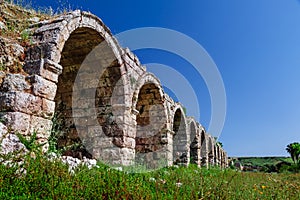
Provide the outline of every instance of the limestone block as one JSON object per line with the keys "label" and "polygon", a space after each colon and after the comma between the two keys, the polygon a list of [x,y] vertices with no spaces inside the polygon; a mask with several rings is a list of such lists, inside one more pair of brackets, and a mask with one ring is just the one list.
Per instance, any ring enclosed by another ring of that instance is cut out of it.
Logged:
{"label": "limestone block", "polygon": [[75,30],[77,28],[80,21],[80,17],[76,17],[78,18],[73,18],[72,21],[67,24],[67,28],[69,32],[71,32]]}
{"label": "limestone block", "polygon": [[21,143],[17,135],[13,134],[9,134],[4,137],[1,138],[0,149],[0,154],[6,154],[16,152],[21,152],[21,151],[25,152],[26,151],[26,147]]}
{"label": "limestone block", "polygon": [[40,113],[42,105],[42,99],[31,94],[26,93],[22,92],[8,92],[6,93],[0,93],[0,108],[1,110],[18,111],[29,114],[35,114]]}
{"label": "limestone block", "polygon": [[[1,21],[0,22],[0,31],[1,29],[6,30],[7,29],[6,25]],[[0,2],[1,3],[4,1],[2,0]]]}
{"label": "limestone block", "polygon": [[132,149],[136,148],[135,147],[135,140],[133,138],[125,137],[116,137],[113,139],[113,143],[117,146],[120,147],[124,147]]}
{"label": "limestone block", "polygon": [[82,18],[81,21],[82,26],[87,26],[94,29],[96,27],[96,23],[95,19],[94,19],[90,17],[84,17],[86,18]]}
{"label": "limestone block", "polygon": [[107,137],[103,132],[102,127],[100,126],[89,126],[88,129],[88,137]]}
{"label": "limestone block", "polygon": [[16,93],[15,102],[15,109],[13,110],[24,112],[30,114],[35,114],[40,113],[42,104],[42,99],[33,95],[26,93],[18,92]]}
{"label": "limestone block", "polygon": [[76,126],[76,127],[80,128],[84,128],[90,126],[98,126],[96,125],[100,126],[97,120],[97,117],[96,116],[92,116],[90,117],[74,118],[73,119],[74,123]]}
{"label": "limestone block", "polygon": [[[40,30],[38,29],[36,30],[34,36],[33,34],[33,38],[37,41],[42,42],[40,43],[45,43],[49,42],[53,43],[57,45],[59,42],[59,31],[60,31],[59,27],[55,27],[55,24],[52,24],[53,28],[52,30],[44,30],[40,32],[36,32]],[[43,27],[42,27],[43,29],[45,28]]]}
{"label": "limestone block", "polygon": [[93,151],[92,155],[98,160],[106,164],[110,164],[110,165],[115,163],[116,162],[120,162],[117,164],[122,164],[121,161],[121,159],[120,148],[114,147],[116,148],[111,148],[105,149],[97,148],[93,149]]}
{"label": "limestone block", "polygon": [[134,163],[135,155],[135,151],[134,149],[126,148],[122,148],[121,150],[120,148],[121,157],[122,155],[121,162],[122,164],[126,166],[132,165]]}
{"label": "limestone block", "polygon": [[107,164],[112,165],[132,165],[135,157],[135,153],[133,149],[123,148],[119,148],[115,147],[117,148],[101,149],[95,149],[93,153],[93,157],[94,156],[101,161]]}
{"label": "limestone block", "polygon": [[76,118],[85,117],[92,117],[96,116],[97,110],[97,108],[90,108],[86,109],[73,109],[72,116],[72,117]]}
{"label": "limestone block", "polygon": [[6,73],[2,71],[0,71],[0,86],[3,82],[3,80],[6,76]]}
{"label": "limestone block", "polygon": [[0,121],[0,138],[2,138],[7,132],[8,131],[6,126],[2,123]]}
{"label": "limestone block", "polygon": [[[67,27],[65,27],[61,30],[60,30],[59,34],[61,38],[60,38],[59,42],[60,44],[64,44],[65,40],[66,42],[70,35],[70,33]],[[62,51],[64,46],[65,45],[58,45],[62,47],[58,50]]]}
{"label": "limestone block", "polygon": [[2,91],[6,91],[4,92],[11,91],[23,91],[31,89],[29,83],[25,80],[25,76],[20,74],[7,74],[3,81],[2,85],[0,89]]}
{"label": "limestone block", "polygon": [[[72,104],[73,108],[78,109],[85,109],[95,107],[95,99],[91,99],[85,98],[84,99],[80,98],[79,99],[78,98],[74,104]],[[74,98],[74,95],[72,94],[73,95],[72,98]]]}
{"label": "limestone block", "polygon": [[[87,143],[84,143],[84,145],[88,148],[90,148],[92,146],[94,150],[97,149],[101,150],[102,149],[106,149],[116,147],[113,143],[112,140],[114,140],[110,137],[104,136],[98,136],[100,137],[95,137],[91,140],[93,140],[93,144],[92,145]],[[84,140],[87,138],[82,138],[80,139]]]}
{"label": "limestone block", "polygon": [[70,36],[69,35],[68,33],[65,37],[62,31],[67,28],[65,28],[68,23],[64,18],[65,17],[59,17],[48,23],[44,23],[44,25],[35,30],[34,39],[40,42],[47,43],[52,43],[58,46],[62,43],[61,40],[61,38]]}
{"label": "limestone block", "polygon": [[0,117],[4,120],[6,127],[8,127],[11,131],[18,132],[26,136],[28,133],[30,125],[30,115],[24,113],[18,112],[3,112],[5,113],[1,113]]}
{"label": "limestone block", "polygon": [[0,110],[4,111],[8,110],[12,107],[14,106],[15,102],[15,96],[16,96],[15,92],[11,92],[7,93],[0,92]]}
{"label": "limestone block", "polygon": [[34,75],[30,77],[29,78],[33,86],[33,92],[34,94],[43,98],[49,99],[50,100],[54,100],[56,93],[57,88],[56,84],[52,82],[45,79],[38,75]]}
{"label": "limestone block", "polygon": [[42,26],[35,30],[35,34],[44,33],[48,31],[56,30],[60,30],[64,28],[63,27],[61,23],[64,19],[62,18],[58,18],[54,21],[51,21],[51,24],[50,21],[45,21],[41,23],[44,23],[43,26]]}
{"label": "limestone block", "polygon": [[37,138],[42,139],[40,138],[46,139],[50,136],[50,132],[52,127],[52,121],[47,119],[46,119],[40,117],[32,116],[31,122],[30,131],[32,134],[35,130],[37,133]]}
{"label": "limestone block", "polygon": [[60,73],[61,75],[62,70],[62,66],[48,59],[39,59],[41,60],[31,61],[27,61],[24,66],[24,71],[32,75],[39,75],[45,78],[46,79],[56,83],[58,82],[58,77]]}
{"label": "limestone block", "polygon": [[50,119],[53,117],[55,110],[55,102],[53,101],[51,101],[47,99],[43,98],[42,101],[42,107],[41,116],[45,118]]}
{"label": "limestone block", "polygon": [[122,123],[118,123],[119,128],[122,130],[123,130],[123,132],[124,136],[132,138],[135,138],[136,136],[136,126],[131,124]]}

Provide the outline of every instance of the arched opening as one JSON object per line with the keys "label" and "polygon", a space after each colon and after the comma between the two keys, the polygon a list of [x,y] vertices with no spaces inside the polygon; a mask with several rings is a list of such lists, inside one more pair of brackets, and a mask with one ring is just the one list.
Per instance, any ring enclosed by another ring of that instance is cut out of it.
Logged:
{"label": "arched opening", "polygon": [[187,148],[188,142],[186,127],[186,123],[184,114],[180,108],[178,108],[175,113],[173,121],[173,130],[174,134],[173,139],[173,156],[174,164],[184,164],[184,165],[188,164],[188,159],[189,157]]}
{"label": "arched opening", "polygon": [[209,137],[208,140],[208,162],[210,165],[214,165],[214,146],[213,141],[211,137]]}
{"label": "arched opening", "polygon": [[192,121],[190,124],[190,163],[194,164],[198,164],[198,142],[196,137],[197,133],[196,126],[195,122]]}
{"label": "arched opening", "polygon": [[[121,77],[119,66],[114,54],[111,48],[102,36],[95,30],[88,28],[78,28],[72,32],[65,44],[61,56],[60,64],[63,68],[63,73],[59,76],[57,92],[55,99],[56,104],[55,115],[58,126],[53,128],[59,129],[60,135],[58,141],[58,148],[68,148],[65,154],[80,158],[84,157],[94,157],[93,152],[95,137],[104,134],[110,136],[113,134],[121,134],[119,129],[117,128],[112,110],[112,95],[115,87],[118,81]],[[85,142],[90,140],[90,143]]]}
{"label": "arched opening", "polygon": [[165,143],[162,140],[162,136],[164,129],[166,125],[166,114],[163,102],[163,98],[159,87],[152,83],[146,83],[140,88],[136,105],[136,109],[138,113],[136,117],[137,129],[135,141],[136,141],[136,148],[135,146],[136,154],[136,162],[145,166],[150,167],[157,167],[158,162],[166,159],[165,152],[162,151]]}
{"label": "arched opening", "polygon": [[201,156],[201,165],[203,166],[207,166],[208,158],[207,142],[207,139],[204,131],[202,128],[200,136],[201,138],[201,148],[200,152]]}

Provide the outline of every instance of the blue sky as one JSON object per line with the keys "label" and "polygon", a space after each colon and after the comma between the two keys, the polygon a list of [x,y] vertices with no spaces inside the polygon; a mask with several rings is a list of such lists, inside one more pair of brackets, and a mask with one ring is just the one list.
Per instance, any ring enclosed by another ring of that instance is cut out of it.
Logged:
{"label": "blue sky", "polygon": [[[33,6],[40,6],[65,7],[78,8],[89,11],[101,18],[114,34],[130,29],[142,27],[161,27],[175,30],[185,34],[192,38],[204,47],[216,64],[220,72],[224,82],[227,98],[227,114],[223,131],[219,139],[230,156],[287,156],[285,149],[286,145],[295,141],[300,141],[300,9],[300,2],[296,0],[196,0],[185,1],[179,0],[168,1],[164,0],[140,1],[103,1],[81,0],[73,1],[33,1]],[[174,54],[158,50],[139,50],[135,52],[139,57],[142,63],[159,63],[170,66],[179,71],[189,80],[197,94],[200,105],[200,122],[207,127],[210,121],[211,109],[210,97],[205,83],[201,77],[194,77],[195,73],[188,67],[189,63]],[[185,104],[189,113],[196,109]]]}

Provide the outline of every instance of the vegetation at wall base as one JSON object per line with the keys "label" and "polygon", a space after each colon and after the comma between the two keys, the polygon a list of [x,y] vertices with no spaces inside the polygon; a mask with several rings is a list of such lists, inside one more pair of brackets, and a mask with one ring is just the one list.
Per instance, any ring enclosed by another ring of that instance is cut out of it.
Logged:
{"label": "vegetation at wall base", "polygon": [[89,170],[85,167],[80,168],[73,174],[68,173],[68,167],[60,162],[52,162],[46,159],[41,155],[37,154],[34,158],[29,155],[25,157],[25,161],[21,167],[26,169],[26,173],[20,173],[20,166],[10,167],[0,164],[0,199],[300,199],[300,174],[290,174],[239,172],[231,169],[221,170],[218,168],[205,169],[192,165],[188,167],[170,167],[147,173],[128,173],[110,168],[100,163],[98,168],[94,168]]}

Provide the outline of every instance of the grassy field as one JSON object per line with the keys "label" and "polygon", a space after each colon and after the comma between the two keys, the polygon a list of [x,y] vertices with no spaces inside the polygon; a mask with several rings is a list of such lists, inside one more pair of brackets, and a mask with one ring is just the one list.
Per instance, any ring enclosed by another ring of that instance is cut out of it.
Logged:
{"label": "grassy field", "polygon": [[289,157],[241,157],[237,159],[244,165],[253,165],[260,166],[271,165],[275,165],[280,162],[286,162],[293,163],[292,159]]}
{"label": "grassy field", "polygon": [[165,168],[154,172],[141,174],[132,174],[112,169],[101,164],[100,167],[89,170],[83,167],[73,175],[69,174],[67,166],[57,162],[51,162],[41,157],[33,158],[28,157],[23,167],[27,170],[26,175],[20,176],[17,172],[18,168],[9,168],[0,164],[0,199],[103,199],[296,199],[300,199],[300,174],[275,174],[242,172],[238,172],[230,169],[224,170],[213,168],[209,170],[197,168],[196,166],[184,167],[175,167]]}

